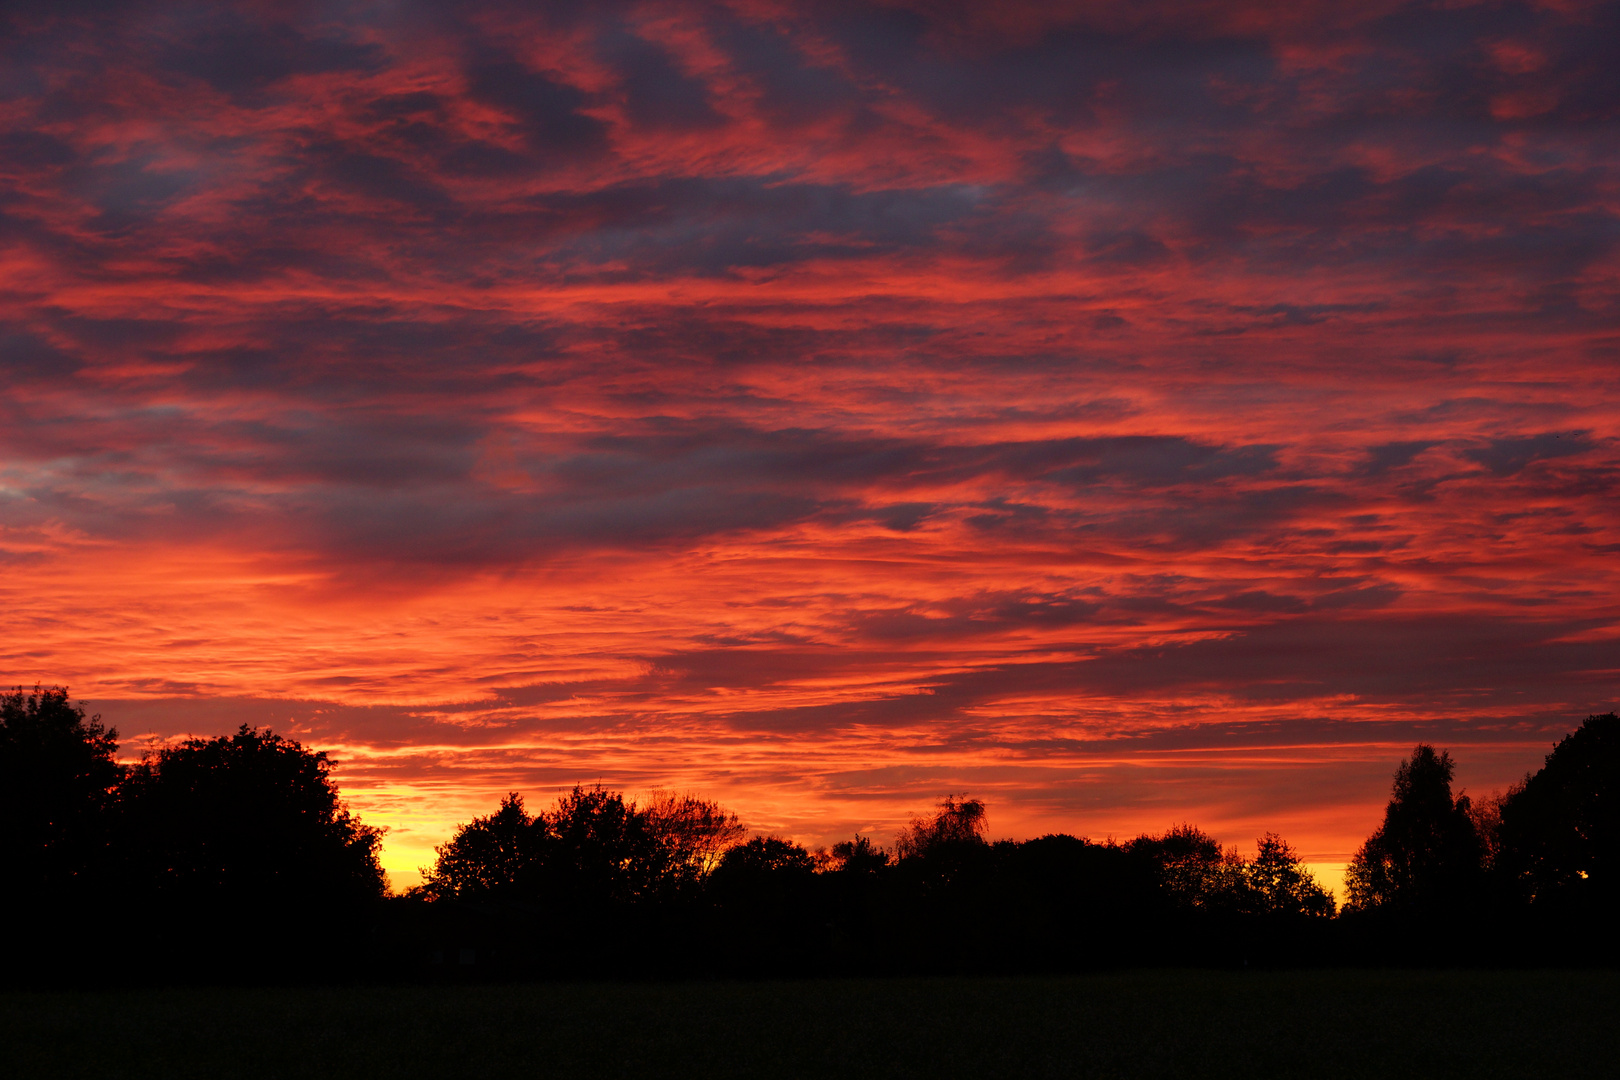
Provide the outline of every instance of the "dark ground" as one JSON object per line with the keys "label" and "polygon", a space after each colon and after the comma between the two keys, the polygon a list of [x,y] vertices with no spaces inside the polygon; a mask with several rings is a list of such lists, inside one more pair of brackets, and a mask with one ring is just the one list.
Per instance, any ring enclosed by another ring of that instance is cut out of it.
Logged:
{"label": "dark ground", "polygon": [[1301,972],[1141,972],[1073,977],[640,984],[569,984],[15,993],[0,994],[0,1072],[14,1077],[200,1077],[766,1077],[1377,1077],[1594,1077],[1620,1074],[1620,972],[1442,972],[1329,970]]}

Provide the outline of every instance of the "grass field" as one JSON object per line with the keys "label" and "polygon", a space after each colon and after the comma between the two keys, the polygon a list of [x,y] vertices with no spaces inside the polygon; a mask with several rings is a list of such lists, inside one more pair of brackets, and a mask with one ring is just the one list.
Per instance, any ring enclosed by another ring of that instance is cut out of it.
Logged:
{"label": "grass field", "polygon": [[17,1077],[167,1078],[276,1077],[889,1077],[1591,1077],[1620,1075],[1620,974],[1609,972],[1147,972],[1062,978],[959,979],[274,989],[229,989],[7,994],[0,996],[0,1073]]}

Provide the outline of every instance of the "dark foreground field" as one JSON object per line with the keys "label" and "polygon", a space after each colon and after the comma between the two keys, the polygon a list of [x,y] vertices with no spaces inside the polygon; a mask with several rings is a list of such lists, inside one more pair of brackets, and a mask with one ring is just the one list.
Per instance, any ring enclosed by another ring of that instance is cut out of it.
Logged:
{"label": "dark foreground field", "polygon": [[1388,972],[1226,973],[1148,972],[1063,978],[405,987],[342,989],[228,989],[9,994],[0,997],[0,1068],[17,1077],[480,1077],[986,1077],[1540,1077],[1614,1076],[1620,1060],[1620,975],[1608,972]]}

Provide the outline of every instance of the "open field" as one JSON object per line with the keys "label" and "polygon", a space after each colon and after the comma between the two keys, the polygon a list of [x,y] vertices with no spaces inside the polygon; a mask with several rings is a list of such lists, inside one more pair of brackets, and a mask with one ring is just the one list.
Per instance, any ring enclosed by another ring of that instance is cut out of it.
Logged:
{"label": "open field", "polygon": [[321,1077],[908,1077],[1456,1077],[1613,1076],[1620,1053],[1620,976],[1612,972],[1147,972],[1056,978],[330,988],[214,989],[6,994],[0,997],[0,1045],[9,1077],[119,1077]]}

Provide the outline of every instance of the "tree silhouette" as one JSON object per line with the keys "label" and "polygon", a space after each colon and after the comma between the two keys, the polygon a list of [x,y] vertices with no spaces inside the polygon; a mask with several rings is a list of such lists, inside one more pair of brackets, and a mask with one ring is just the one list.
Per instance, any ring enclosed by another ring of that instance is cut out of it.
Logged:
{"label": "tree silhouette", "polygon": [[835,870],[851,873],[875,873],[890,865],[890,856],[888,852],[872,843],[871,839],[857,834],[852,840],[836,842],[831,849],[830,867]]}
{"label": "tree silhouette", "polygon": [[1508,792],[1494,791],[1488,796],[1468,799],[1468,813],[1480,843],[1482,867],[1489,873],[1494,874],[1499,881],[1504,877],[1498,865],[1502,835],[1501,813],[1505,802],[1522,787],[1521,783],[1513,785]]}
{"label": "tree silhouette", "polygon": [[1245,867],[1249,882],[1259,902],[1259,912],[1270,915],[1328,917],[1336,913],[1333,896],[1319,885],[1312,874],[1302,866],[1296,852],[1276,834],[1268,833],[1259,839],[1256,859]]}
{"label": "tree silhouette", "polygon": [[86,899],[101,880],[107,862],[114,794],[123,771],[114,759],[117,733],[69,702],[67,687],[36,688],[28,694],[21,687],[0,696],[0,862],[7,874],[6,904],[50,905]]}
{"label": "tree silhouette", "polygon": [[815,859],[803,846],[778,836],[755,836],[746,842],[728,849],[719,861],[710,882],[715,894],[723,904],[741,904],[749,908],[778,907],[794,898],[808,886],[815,874]]}
{"label": "tree silhouette", "polygon": [[895,847],[899,859],[917,859],[955,849],[983,846],[987,822],[985,805],[981,800],[948,795],[938,803],[934,813],[927,816],[914,816],[909,826],[896,838]]}
{"label": "tree silhouette", "polygon": [[1477,889],[1482,869],[1483,848],[1470,814],[1470,803],[1466,796],[1453,797],[1451,789],[1454,767],[1448,752],[1436,753],[1433,747],[1420,743],[1398,769],[1383,823],[1357,851],[1346,873],[1351,909],[1390,908],[1434,913],[1467,903]]}
{"label": "tree silhouette", "polygon": [[382,897],[386,889],[378,855],[382,832],[350,815],[329,775],[333,764],[324,752],[310,752],[293,740],[243,725],[233,737],[193,738],[156,752],[131,768],[122,789],[124,840],[132,883],[151,900],[174,913],[202,911],[239,918],[253,912],[308,918]]}
{"label": "tree silhouette", "polygon": [[1544,767],[1509,793],[1500,805],[1499,868],[1522,898],[1534,904],[1555,900],[1585,904],[1598,903],[1612,910],[1620,896],[1620,718],[1613,713],[1589,716],[1578,730],[1562,739],[1545,759]]}
{"label": "tree silhouette", "polygon": [[534,870],[541,836],[524,807],[522,796],[514,791],[503,799],[497,811],[459,827],[452,839],[434,849],[437,857],[434,866],[422,869],[423,883],[412,891],[426,899],[474,898],[505,894],[520,895]]}
{"label": "tree silhouette", "polygon": [[622,906],[653,897],[679,881],[675,856],[654,832],[647,815],[617,792],[577,786],[560,798],[553,810],[539,816],[535,824],[543,831],[538,846],[539,859],[537,885],[551,899],[567,899],[577,906],[602,905]]}
{"label": "tree silhouette", "polygon": [[1150,862],[1156,869],[1162,887],[1177,906],[1188,909],[1245,913],[1257,907],[1256,899],[1251,896],[1244,862],[1235,849],[1225,850],[1216,839],[1194,826],[1183,823],[1161,835],[1145,834],[1129,842],[1125,848],[1131,856]]}
{"label": "tree silhouette", "polygon": [[699,879],[714,869],[722,854],[746,833],[736,814],[726,811],[717,803],[688,794],[655,792],[644,806],[649,830],[669,854],[671,868],[687,880]]}
{"label": "tree silhouette", "polygon": [[737,818],[714,803],[689,795],[655,794],[644,808],[614,791],[576,786],[548,810],[530,817],[518,792],[509,793],[496,812],[462,825],[449,842],[436,848],[436,863],[422,870],[424,881],[415,894],[427,900],[492,898],[578,909],[627,906],[691,890],[719,862],[721,852],[743,833]]}
{"label": "tree silhouette", "polygon": [[725,851],[708,883],[731,964],[737,969],[758,971],[800,969],[814,950],[816,934],[824,920],[825,912],[818,911],[819,891],[814,858],[801,846],[778,836],[757,836]]}
{"label": "tree silhouette", "polygon": [[716,882],[783,875],[804,877],[815,872],[813,857],[802,846],[777,836],[757,836],[744,843],[731,848],[724,853],[715,872]]}

